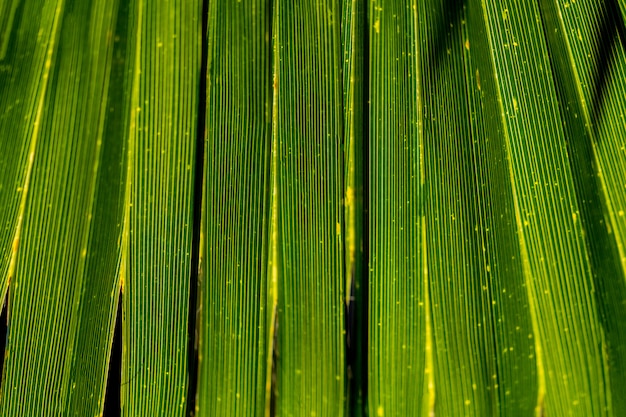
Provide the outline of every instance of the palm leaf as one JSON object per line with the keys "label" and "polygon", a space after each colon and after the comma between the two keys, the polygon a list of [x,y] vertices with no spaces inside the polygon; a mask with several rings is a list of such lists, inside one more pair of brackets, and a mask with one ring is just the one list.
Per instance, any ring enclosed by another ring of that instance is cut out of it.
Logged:
{"label": "palm leaf", "polygon": [[[18,113],[3,125],[2,139],[16,136],[24,151],[2,178],[8,185],[18,181],[25,196],[19,200],[11,191],[6,218],[14,242],[5,279],[10,278],[10,324],[0,406],[4,415],[39,414],[43,409],[53,414],[95,415],[102,411],[108,360],[119,290],[123,290],[124,336],[122,403],[123,414],[149,413],[184,414],[186,410],[187,378],[187,339],[192,209],[192,192],[199,65],[199,32],[191,25],[181,30],[180,20],[199,22],[199,4],[176,5],[173,10],[155,3],[132,2],[128,9],[103,1],[81,2],[46,1],[40,22],[23,17],[33,15],[38,2],[25,2],[18,41],[26,42],[23,50],[9,48],[8,59],[21,60],[25,51],[43,76],[34,71],[20,85],[13,82],[20,72],[11,70],[3,84],[14,96],[34,88],[22,124]],[[39,23],[45,48],[27,48]],[[167,96],[186,96],[186,102],[154,100],[158,88]],[[125,60],[125,70],[113,64],[115,58]],[[112,68],[116,84],[109,89]],[[116,93],[122,84],[130,94]],[[114,34],[125,38],[116,44]],[[187,56],[183,63],[176,57]]]}
{"label": "palm leaf", "polygon": [[345,365],[343,302],[345,295],[343,237],[345,230],[343,219],[342,110],[341,102],[343,93],[341,85],[342,53],[339,4],[307,1],[296,4],[279,2],[274,4],[273,35],[275,60],[273,79],[274,96],[273,133],[274,156],[277,166],[271,198],[278,200],[278,227],[280,266],[278,285],[277,346],[277,371],[276,414],[281,415],[310,413],[321,416],[343,416]]}
{"label": "palm leaf", "polygon": [[130,67],[128,84],[130,93],[128,151],[124,227],[121,252],[123,317],[122,412],[126,415],[184,415],[187,409],[189,293],[190,289],[193,199],[200,59],[201,4],[197,1],[185,2],[146,2],[139,0],[131,5],[130,15],[134,16],[135,32],[129,35],[129,44],[135,47],[127,62]]}
{"label": "palm leaf", "polygon": [[202,232],[204,236],[201,257],[199,365],[197,407],[197,415],[263,415],[269,403],[266,399],[267,360],[271,360],[271,331],[267,328],[272,321],[272,303],[268,299],[268,246],[270,206],[271,82],[270,33],[271,10],[267,1],[257,1],[252,4],[225,2],[211,2],[208,21],[208,41],[207,118],[204,187],[205,191]]}
{"label": "palm leaf", "polygon": [[[541,416],[619,416],[625,414],[626,319],[626,197],[626,4],[624,0],[515,2],[417,1],[199,1],[5,0],[0,5],[0,276],[9,319],[0,400],[1,415],[101,415],[108,372],[121,368],[121,382],[106,389],[121,393],[120,412],[125,415],[195,415]],[[121,364],[110,357],[116,319],[122,321]]]}
{"label": "palm leaf", "polygon": [[[14,226],[6,229],[12,234],[13,240],[9,270],[3,276],[10,284],[9,304],[11,325],[6,348],[0,409],[3,415],[39,414],[42,409],[54,414],[85,413],[96,414],[101,409],[114,310],[117,299],[115,275],[116,259],[109,256],[107,242],[115,244],[119,230],[102,221],[104,216],[116,218],[120,205],[113,192],[98,192],[100,169],[111,169],[110,158],[116,158],[115,138],[103,145],[105,111],[109,77],[108,64],[112,58],[113,42],[106,40],[114,28],[117,6],[98,2],[70,5],[59,2],[46,2],[39,21],[23,17],[33,13],[37,2],[25,2],[18,11],[22,28],[7,53],[10,67],[3,82],[8,112],[2,127],[2,138],[13,138],[28,152],[20,152],[12,158],[14,173],[4,172],[3,180],[20,177],[18,194],[10,180],[6,182],[8,195],[21,197],[3,205],[3,215]],[[86,374],[79,369],[83,353],[94,358],[89,364],[93,373]],[[86,321],[91,321],[89,332],[100,336],[93,339],[78,337]],[[95,203],[106,197],[111,197],[106,206],[107,213]],[[36,34],[40,29],[44,48],[35,46]],[[22,107],[19,97],[23,91],[32,92]],[[3,140],[5,155],[10,155],[9,141]],[[22,68],[33,68],[24,76],[18,69]],[[99,297],[100,304],[93,303],[92,297]]]}
{"label": "palm leaf", "polygon": [[423,274],[425,270],[425,254],[422,250],[425,226],[422,214],[424,176],[423,157],[419,58],[417,54],[418,26],[416,4],[402,3],[385,4],[373,0],[369,5],[369,17],[368,28],[370,36],[369,65],[370,69],[369,92],[369,182],[370,186],[369,205],[369,282],[369,415],[407,415],[428,412],[433,406],[433,385],[431,339],[429,296]]}

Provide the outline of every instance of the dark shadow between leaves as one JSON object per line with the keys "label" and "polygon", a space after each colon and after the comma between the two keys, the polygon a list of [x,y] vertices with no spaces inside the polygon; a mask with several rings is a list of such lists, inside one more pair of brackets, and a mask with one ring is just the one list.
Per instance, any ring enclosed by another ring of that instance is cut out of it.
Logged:
{"label": "dark shadow between leaves", "polygon": [[[592,272],[593,294],[599,320],[602,326],[604,337],[597,349],[607,362],[613,401],[612,407],[617,416],[626,412],[626,399],[617,392],[626,380],[626,347],[622,341],[626,328],[623,307],[626,303],[626,283],[621,276],[621,262],[617,242],[605,215],[608,210],[598,175],[598,168],[595,164],[592,135],[585,126],[584,119],[577,116],[583,112],[582,105],[571,81],[575,78],[572,67],[557,51],[564,48],[565,39],[551,28],[557,27],[559,10],[551,3],[540,8],[552,65],[553,74],[558,94],[570,165],[580,213],[579,217],[586,236],[585,242]],[[620,14],[613,0],[609,0],[603,13],[601,29],[597,34],[600,49],[597,62],[592,119],[596,131],[601,114],[604,98],[614,63],[614,49],[618,41],[624,42],[623,22],[618,22]]]}
{"label": "dark shadow between leaves", "polygon": [[118,304],[115,327],[108,370],[107,383],[105,394],[103,417],[116,417],[120,415],[121,411],[121,400],[120,396],[121,390],[122,345],[122,295],[120,294],[118,298]]}
{"label": "dark shadow between leaves", "polygon": [[602,14],[596,54],[597,59],[595,65],[595,69],[592,111],[593,124],[595,131],[601,118],[604,104],[606,98],[608,85],[615,66],[616,54],[615,50],[619,42],[626,48],[626,27],[616,0],[606,0],[604,3],[604,9]]}
{"label": "dark shadow between leaves", "polygon": [[196,162],[194,175],[192,248],[189,290],[188,319],[188,350],[187,354],[188,366],[187,404],[186,415],[191,417],[195,414],[198,374],[198,335],[197,331],[199,282],[202,276],[202,266],[200,260],[200,240],[202,221],[202,213],[205,139],[206,121],[206,100],[208,44],[207,38],[208,30],[208,0],[202,0],[201,30],[202,36],[199,91],[197,118],[196,143],[195,158]]}
{"label": "dark shadow between leaves", "polygon": [[[357,240],[356,245],[360,253],[355,256],[352,269],[345,272],[350,276],[351,288],[347,289],[348,300],[345,304],[345,314],[346,378],[349,416],[367,415],[368,383],[368,321],[369,292],[368,271],[369,249],[368,221],[369,205],[369,124],[369,74],[370,50],[368,24],[368,2],[353,7],[357,38],[361,40],[356,50],[362,50],[361,54],[355,53],[353,57],[356,70],[354,74],[355,83],[352,87],[354,91],[355,109],[362,117],[360,125],[352,127],[354,136],[361,138],[360,148],[363,152],[355,163],[355,228],[362,233],[355,233]],[[344,245],[344,253],[348,252]]]}
{"label": "dark shadow between leaves", "polygon": [[434,75],[438,74],[438,70],[444,57],[448,54],[450,33],[453,28],[461,24],[464,9],[465,9],[467,0],[442,0],[441,4],[443,8],[443,13],[439,14],[439,19],[432,26],[437,29],[432,39],[430,55],[427,60],[430,69]]}
{"label": "dark shadow between leaves", "polygon": [[[26,2],[20,1],[16,6],[14,1],[5,4],[5,8],[0,8],[0,62],[4,61],[7,57],[11,57],[17,43],[17,35],[20,29],[24,10]],[[12,6],[12,10],[8,8]]]}

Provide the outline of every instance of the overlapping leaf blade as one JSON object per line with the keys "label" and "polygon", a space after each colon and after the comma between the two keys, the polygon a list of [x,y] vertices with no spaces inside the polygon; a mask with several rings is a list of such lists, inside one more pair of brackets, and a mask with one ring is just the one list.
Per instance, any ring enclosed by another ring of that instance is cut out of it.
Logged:
{"label": "overlapping leaf blade", "polygon": [[424,160],[428,198],[425,204],[426,230],[427,274],[432,301],[436,414],[451,415],[528,415],[536,404],[536,384],[534,377],[533,342],[526,337],[532,329],[524,286],[520,251],[515,232],[514,205],[507,165],[495,162],[507,157],[498,135],[489,135],[487,118],[493,110],[486,107],[483,97],[494,92],[486,85],[481,87],[479,63],[481,59],[489,57],[488,50],[481,50],[478,33],[480,26],[473,22],[463,1],[452,3],[438,2],[430,8],[420,8],[422,24],[421,43],[424,101]]}
{"label": "overlapping leaf blade", "polygon": [[[108,105],[110,66],[114,45],[112,37],[117,15],[117,4],[109,2],[75,2],[49,1],[44,4],[41,21],[27,18],[39,2],[25,2],[14,21],[16,26],[9,36],[18,38],[16,44],[9,47],[6,58],[28,68],[25,60],[34,58],[34,70],[42,67],[43,73],[31,87],[22,81],[17,67],[11,67],[5,86],[20,98],[26,92],[27,117],[14,118],[21,110],[21,105],[5,107],[8,123],[3,126],[2,146],[8,147],[14,139],[18,143],[30,143],[27,163],[14,159],[24,168],[23,205],[17,215],[13,256],[15,269],[10,272],[10,320],[0,405],[3,415],[39,414],[42,409],[54,414],[93,415],[101,412],[117,294],[116,288],[117,240],[120,234],[120,205],[115,193],[119,191],[122,138],[103,134]],[[40,24],[41,55],[28,47],[29,27]],[[93,357],[89,367],[76,372],[82,355]],[[87,322],[95,343],[86,343],[81,331]],[[111,197],[107,212],[94,203]],[[101,167],[111,174],[111,178],[102,180]],[[113,227],[103,222],[105,216],[112,220]],[[92,296],[100,302],[94,309]]]}
{"label": "overlapping leaf blade", "polygon": [[[575,83],[571,73],[552,66],[545,32],[537,5],[466,5],[462,1],[423,3],[416,14],[419,66],[416,90],[424,93],[415,113],[424,118],[421,127],[425,181],[425,237],[420,248],[427,254],[424,270],[431,296],[434,355],[435,414],[450,415],[526,415],[534,409],[536,413],[595,413],[612,412],[607,369],[620,366],[622,330],[619,326],[620,285],[624,278],[618,262],[607,266],[606,260],[619,260],[618,250],[605,252],[603,265],[590,263],[594,246],[599,256],[607,240],[591,222],[611,220],[611,211],[589,214],[589,204],[612,205],[621,198],[618,178],[593,200],[583,192],[594,172],[582,173],[580,149],[566,147],[572,133],[563,96]],[[403,396],[385,407],[379,397],[375,381],[400,381],[407,369],[396,360],[392,365],[370,375],[370,413],[404,415]],[[371,43],[375,45],[386,24],[377,17],[391,10],[390,17],[402,21],[410,10],[395,11],[392,5],[370,4]],[[606,140],[613,143],[608,169],[618,174],[625,163],[615,161],[622,135],[616,134]],[[395,324],[393,334],[384,345],[388,352],[405,345],[405,332]],[[379,58],[384,63],[406,59],[387,45],[383,51],[371,48],[372,62],[377,63],[377,55],[392,54],[392,59]],[[377,124],[376,102],[390,96],[378,93],[372,83],[371,132]],[[386,161],[372,159],[371,173],[381,168],[390,177],[396,173]],[[410,79],[416,72],[406,72],[399,78],[389,69],[381,79],[399,83]],[[371,233],[376,235],[376,207],[389,201],[372,197]],[[391,291],[399,285],[393,280],[374,281],[371,288]],[[372,134],[370,151],[375,158],[385,154]],[[398,206],[383,206],[384,218],[393,219]],[[616,347],[609,366],[601,346]],[[623,100],[618,99],[604,111],[620,113]],[[376,327],[385,323],[370,323],[372,349],[376,346]],[[377,238],[373,238],[370,262],[376,266]],[[407,386],[406,382],[387,390],[390,397]],[[608,247],[619,247],[621,239],[617,233]],[[607,99],[613,92],[618,78],[611,78]],[[372,290],[370,306],[382,302]],[[375,63],[372,67],[371,83],[377,79]],[[590,296],[598,286],[604,296]],[[373,306],[370,318],[382,315]],[[377,189],[374,178],[370,187],[374,196]],[[384,132],[393,138],[393,125]],[[624,127],[613,121],[613,131]],[[427,338],[421,342],[425,348],[432,342]],[[594,69],[580,60],[585,71]],[[614,339],[605,346],[605,334]],[[374,354],[369,357],[380,362],[381,355]],[[407,412],[420,413],[415,405]],[[619,64],[607,70],[619,72]],[[388,119],[403,111],[395,110]],[[574,94],[569,100],[582,100]],[[571,59],[566,65],[577,67]],[[597,32],[588,38],[599,39]],[[615,291],[609,298],[607,288]]]}
{"label": "overlapping leaf blade", "polygon": [[345,292],[343,243],[345,231],[343,206],[343,141],[341,7],[340,3],[328,1],[306,1],[302,2],[276,1],[274,5],[274,16],[272,25],[274,62],[273,71],[274,105],[272,142],[276,166],[272,196],[278,204],[278,226],[280,269],[278,284],[276,414],[281,415],[314,414],[318,416],[341,416],[345,410],[345,359],[344,308]]}
{"label": "overlapping leaf blade", "polygon": [[261,0],[252,4],[227,1],[210,3],[208,24],[207,109],[204,189],[203,244],[201,257],[199,371],[198,376],[197,416],[263,416],[269,403],[266,399],[267,362],[272,335],[269,328],[273,303],[267,302],[270,186],[271,103],[272,99],[270,36],[271,9],[269,1]]}
{"label": "overlapping leaf blade", "polygon": [[421,74],[419,70],[418,27],[417,2],[398,2],[390,3],[371,1],[368,6],[370,43],[369,60],[369,169],[369,238],[369,371],[369,414],[378,416],[417,415],[429,412],[433,406],[432,365],[428,291],[425,284],[424,221],[421,208],[424,202],[423,139],[421,112]]}
{"label": "overlapping leaf blade", "polygon": [[[200,3],[132,3],[118,10],[117,3],[98,1],[46,1],[39,20],[28,18],[40,14],[37,1],[18,4],[13,28],[5,31],[11,39],[5,59],[8,70],[2,87],[7,91],[1,144],[8,154],[14,135],[19,156],[3,170],[2,182],[25,198],[6,193],[6,239],[13,239],[13,250],[3,251],[3,280],[10,278],[10,323],[1,399],[2,415],[33,415],[45,410],[52,414],[94,415],[102,412],[107,369],[120,283],[124,282],[125,343],[123,373],[126,380],[121,387],[124,414],[149,412],[184,415],[187,405],[187,333],[194,169],[200,45]],[[34,70],[23,75],[12,66],[17,64]],[[173,99],[154,99],[156,95]]]}
{"label": "overlapping leaf blade", "polygon": [[592,266],[589,261],[585,239],[594,237],[586,234],[580,219],[582,202],[578,197],[567,146],[567,132],[563,126],[556,85],[538,5],[505,2],[497,7],[483,1],[482,7],[489,48],[493,51],[491,60],[494,73],[488,75],[497,89],[497,96],[487,99],[498,101],[503,143],[505,147],[515,202],[515,214],[530,308],[536,330],[528,336],[535,340],[537,362],[538,388],[537,413],[560,415],[602,415],[610,407],[608,378],[602,348],[603,340],[596,301],[592,295],[594,290]]}
{"label": "overlapping leaf blade", "polygon": [[123,333],[121,405],[123,415],[155,415],[182,416],[187,412],[189,295],[190,287],[195,159],[201,47],[201,1],[148,1],[138,0],[131,5],[135,32],[128,42],[135,47],[131,66],[129,86],[130,95],[127,175],[121,273],[123,309]]}
{"label": "overlapping leaf blade", "polygon": [[626,402],[620,393],[624,385],[624,369],[626,358],[624,307],[626,300],[626,285],[624,245],[624,193],[620,191],[626,182],[626,125],[624,118],[626,107],[624,96],[626,89],[626,66],[624,21],[615,1],[599,2],[582,2],[568,4],[553,2],[542,3],[542,17],[548,38],[548,43],[568,139],[567,143],[577,195],[581,208],[581,220],[588,236],[586,240],[587,251],[593,273],[594,297],[598,306],[598,315],[602,329],[602,348],[609,379],[611,397],[609,411],[618,416],[626,412]]}
{"label": "overlapping leaf blade", "polygon": [[12,18],[2,16],[2,53],[0,58],[1,93],[2,115],[0,119],[2,136],[0,144],[0,167],[1,171],[0,196],[0,217],[2,221],[2,260],[0,266],[2,281],[2,295],[3,301],[9,284],[9,278],[14,274],[17,250],[23,215],[24,207],[32,170],[32,160],[40,132],[41,116],[54,56],[57,44],[58,18],[56,12],[57,2],[47,2],[39,14],[40,19],[21,19],[25,12],[28,15],[35,14],[38,4],[34,2],[24,2],[21,8],[5,3],[3,12],[13,14]]}

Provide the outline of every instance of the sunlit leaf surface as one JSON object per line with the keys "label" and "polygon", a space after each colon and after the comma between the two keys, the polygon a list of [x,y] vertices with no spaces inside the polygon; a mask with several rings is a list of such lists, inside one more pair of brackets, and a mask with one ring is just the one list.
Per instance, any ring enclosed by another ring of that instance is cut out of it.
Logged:
{"label": "sunlit leaf surface", "polygon": [[[528,1],[402,0],[204,1],[0,0],[0,291],[8,319],[0,395],[2,416],[61,415],[94,416],[103,414],[106,390],[120,401],[107,406],[126,416],[442,416],[626,416],[626,177],[626,3],[622,0]],[[121,320],[121,356],[111,350],[116,320]],[[121,372],[119,384],[106,376]]]}

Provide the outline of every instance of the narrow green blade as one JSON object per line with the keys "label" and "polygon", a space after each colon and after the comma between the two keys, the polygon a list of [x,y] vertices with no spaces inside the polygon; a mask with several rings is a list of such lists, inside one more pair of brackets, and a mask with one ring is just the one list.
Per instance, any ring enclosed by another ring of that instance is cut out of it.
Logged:
{"label": "narrow green blade", "polygon": [[341,3],[311,0],[294,3],[289,1],[275,1],[272,30],[274,46],[273,86],[274,90],[273,139],[276,165],[272,196],[277,211],[280,262],[280,273],[278,283],[276,415],[342,416],[345,411],[345,358],[344,309],[345,291],[343,242],[345,233],[343,199],[343,133],[342,82]]}
{"label": "narrow green blade", "polygon": [[153,1],[137,0],[131,3],[130,12],[133,29],[129,42],[134,49],[127,62],[130,66],[128,85],[130,93],[126,204],[122,249],[123,336],[121,401],[122,415],[153,415],[184,416],[187,408],[188,364],[188,327],[194,187],[194,177],[201,46],[201,1]]}
{"label": "narrow green blade", "polygon": [[[0,415],[102,415],[115,317],[122,296],[122,381],[119,386],[122,415],[186,416],[195,400],[197,416],[530,416],[620,416],[626,413],[626,155],[626,6],[625,0],[464,1],[254,0],[247,2],[184,0],[0,0],[0,299],[7,300],[8,326],[0,399]],[[193,229],[200,222],[199,266],[192,263]],[[202,5],[208,6],[208,34],[202,34]],[[194,348],[199,355],[198,381],[194,379]],[[197,381],[197,398],[186,398]],[[189,288],[197,271],[199,288]],[[208,62],[200,62],[204,44]]]}
{"label": "narrow green blade", "polygon": [[417,2],[394,2],[370,1],[368,6],[369,20],[369,138],[369,237],[369,281],[369,416],[409,416],[428,415],[434,404],[431,346],[430,309],[424,271],[424,253],[422,243],[425,230],[422,214],[423,190],[421,92],[417,38],[418,26]]}
{"label": "narrow green blade", "polygon": [[[396,294],[409,294],[396,280],[371,277],[370,310],[370,413],[377,415],[417,415],[433,412],[437,415],[513,415],[544,414],[604,415],[618,405],[610,395],[609,380],[619,386],[622,341],[621,316],[623,272],[620,263],[619,211],[601,208],[620,204],[622,134],[610,136],[604,171],[611,171],[613,180],[593,189],[593,171],[580,154],[598,158],[569,142],[576,125],[563,102],[585,102],[571,83],[573,69],[584,66],[567,59],[557,61],[549,52],[564,45],[548,45],[538,5],[513,3],[501,5],[435,1],[418,5],[415,11],[396,5],[370,3],[371,74],[370,78],[371,186],[371,267],[375,272],[381,258],[393,264],[400,238],[382,238],[396,227],[405,232],[410,229],[397,225],[402,203],[413,198],[394,199],[393,189],[407,169],[394,169],[400,159],[392,146],[403,143],[408,154],[411,135],[404,135],[404,141],[381,142],[377,137],[392,138],[417,116],[416,143],[423,143],[423,169],[425,173],[425,230],[408,240],[420,243],[428,288],[422,300],[432,305],[432,324],[426,310],[418,344],[424,358],[418,369],[429,379],[409,378],[411,368],[402,363],[407,333],[398,317],[411,317],[411,310],[400,307],[396,316],[392,306],[402,303]],[[606,115],[614,114],[612,132],[620,131],[623,100],[612,99],[624,77],[614,76],[605,88]],[[406,60],[413,42],[419,67],[399,71],[393,69]],[[410,397],[416,404],[406,404],[408,386],[425,395]],[[400,101],[415,93],[419,100],[412,106]],[[616,47],[615,70],[619,75],[620,46]],[[600,224],[610,220],[615,238]],[[392,222],[378,231],[377,222]],[[406,180],[402,192],[412,189]],[[612,378],[606,371],[617,366]],[[387,334],[378,328],[389,325]],[[406,20],[414,29],[406,30]],[[388,87],[379,90],[378,82]]]}
{"label": "narrow green blade", "polygon": [[435,366],[435,415],[513,415],[526,416],[531,414],[536,404],[537,390],[533,340],[526,336],[533,331],[528,304],[514,214],[514,203],[507,165],[498,162],[506,158],[505,149],[490,129],[488,116],[493,110],[485,107],[484,96],[494,94],[480,85],[480,71],[485,63],[489,65],[489,50],[477,48],[484,33],[472,9],[468,12],[462,2],[452,3],[438,1],[430,8],[420,8],[422,71],[424,75],[424,164],[427,178],[426,231],[427,270],[432,303]]}
{"label": "narrow green blade", "polygon": [[[0,73],[0,243],[2,249],[0,256],[1,297],[4,302],[10,280],[14,276],[17,252],[22,226],[25,203],[31,176],[37,142],[41,135],[42,114],[51,71],[57,45],[60,18],[56,1],[47,1],[41,6],[41,2],[25,1],[19,9],[16,4],[3,3],[0,33],[1,38]],[[26,16],[36,15],[40,19],[22,18]],[[41,45],[37,41],[38,35],[44,40]]]}
{"label": "narrow green blade", "polygon": [[577,192],[575,166],[569,158],[567,136],[545,32],[538,4],[505,1],[497,4],[488,2],[481,3],[487,42],[478,42],[477,49],[491,52],[491,67],[479,75],[482,86],[491,83],[496,93],[484,99],[498,105],[499,124],[489,124],[488,136],[495,136],[500,132],[510,176],[515,205],[515,216],[522,257],[529,306],[535,331],[528,336],[534,338],[538,381],[536,415],[606,415],[610,397],[598,307],[594,298],[593,266],[589,258],[585,239],[591,238],[580,219],[585,207]]}
{"label": "narrow green blade", "polygon": [[266,408],[267,359],[271,356],[266,297],[267,281],[270,202],[271,79],[270,4],[265,0],[238,3],[227,0],[210,3],[208,22],[208,61],[206,138],[201,261],[199,370],[196,416],[263,416]]}
{"label": "narrow green blade", "polygon": [[[39,24],[45,56],[32,55],[34,68],[44,69],[33,85],[10,68],[7,98],[22,91],[22,96],[27,98],[27,116],[15,119],[23,107],[3,104],[3,113],[8,116],[2,127],[1,145],[7,152],[11,143],[29,143],[21,139],[23,132],[30,140],[29,164],[15,164],[25,170],[23,210],[23,227],[16,230],[20,245],[14,243],[15,270],[11,272],[8,334],[0,406],[0,415],[11,416],[50,414],[59,415],[99,415],[102,411],[108,359],[117,300],[117,243],[122,228],[109,226],[121,223],[121,206],[119,196],[121,188],[122,137],[111,134],[108,93],[118,3],[99,1],[72,2],[48,1],[41,12],[37,7],[41,2],[27,2],[16,12],[15,23],[24,29],[10,34],[17,42],[10,42],[6,57],[10,61],[23,59],[19,52],[30,51],[28,36],[34,36],[33,24]],[[91,357],[88,367],[81,361],[83,357]],[[42,17],[40,21],[28,18],[33,15]]]}
{"label": "narrow green blade", "polygon": [[[107,106],[103,107],[104,127],[98,165],[98,175],[94,197],[88,244],[84,274],[87,280],[82,289],[80,305],[80,319],[74,352],[72,371],[70,378],[71,390],[67,405],[67,413],[75,416],[96,415],[102,412],[104,401],[104,390],[118,390],[106,378],[108,372],[115,321],[122,318],[117,316],[120,290],[119,272],[120,258],[120,243],[123,227],[126,148],[126,137],[119,132],[129,123],[124,102],[128,96],[123,88],[125,75],[124,57],[128,50],[128,4],[119,4],[114,31],[104,33],[110,42],[114,42],[113,54],[109,63],[111,71],[108,87]],[[103,7],[110,11],[111,2],[104,2]],[[119,373],[119,368],[111,371]]]}
{"label": "narrow green blade", "polygon": [[594,292],[604,340],[603,347],[610,384],[612,411],[614,415],[626,415],[626,400],[622,394],[626,381],[626,260],[625,248],[626,228],[626,198],[624,193],[626,181],[626,105],[624,98],[626,91],[626,60],[624,20],[615,1],[600,2],[583,1],[566,5],[556,2],[542,2],[542,16],[548,39],[548,45],[556,77],[575,186],[581,209],[581,220],[588,237],[585,242],[593,273]]}

